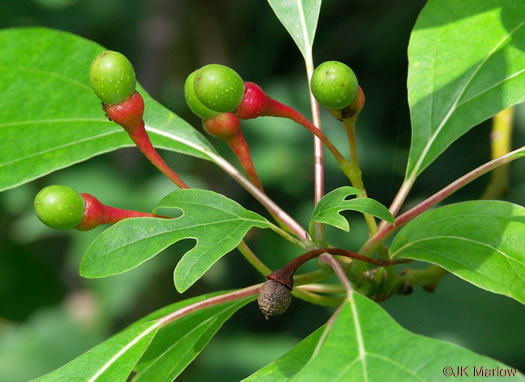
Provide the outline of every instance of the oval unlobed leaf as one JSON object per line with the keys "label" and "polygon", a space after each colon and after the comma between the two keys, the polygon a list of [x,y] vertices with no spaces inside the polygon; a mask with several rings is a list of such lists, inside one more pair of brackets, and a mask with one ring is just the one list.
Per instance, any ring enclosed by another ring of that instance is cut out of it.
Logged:
{"label": "oval unlobed leaf", "polygon": [[[98,99],[90,88],[89,79],[90,62],[104,49],[100,45],[75,35],[59,31],[42,28],[19,28],[0,30],[0,82],[2,89],[0,104],[0,190],[11,188],[56,170],[121,147],[134,145],[122,128],[106,118]],[[145,100],[145,121],[154,146],[210,160],[209,153],[215,153],[214,149],[202,135],[180,118],[152,99],[142,88],[138,87]]]}
{"label": "oval unlobed leaf", "polygon": [[39,382],[50,381],[77,382],[128,381],[131,373],[135,371],[134,381],[171,381],[190,364],[205,347],[227,319],[235,312],[255,298],[250,296],[197,310],[162,326],[160,319],[192,304],[226,293],[227,292],[217,292],[184,300],[170,305],[150,314],[119,333],[58,369],[35,380]]}
{"label": "oval unlobed leaf", "polygon": [[161,200],[157,208],[166,211],[183,212],[183,216],[173,219],[149,218],[126,219],[114,225],[99,235],[86,251],[80,266],[80,273],[83,277],[96,278],[118,274],[132,269],[151,258],[169,246],[183,239],[194,239],[196,243],[195,247],[186,253],[178,263],[174,273],[174,279],[177,290],[182,293],[192,285],[217,261],[224,255],[234,249],[252,227],[268,228],[269,222],[261,216],[244,208],[233,200],[211,191],[195,189],[185,189],[172,192]]}
{"label": "oval unlobed leaf", "polygon": [[[137,364],[135,368],[136,373],[133,382],[166,381],[173,381],[198,355],[227,320],[238,310],[256,298],[254,295],[243,299],[210,307],[183,317],[160,329],[157,335],[153,340],[147,350]],[[170,306],[154,314],[154,316],[161,316],[181,308],[182,304],[176,303],[180,306]],[[192,299],[191,303],[199,301],[219,294],[215,293],[204,296],[200,296],[198,300]]]}
{"label": "oval unlobed leaf", "polygon": [[311,57],[311,51],[315,35],[321,6],[322,0],[268,0],[269,4],[278,18],[290,35],[300,50],[306,61]]}
{"label": "oval unlobed leaf", "polygon": [[395,237],[390,248],[391,256],[419,260],[437,264],[472,284],[489,291],[511,297],[525,304],[525,208],[508,202],[498,201],[470,201],[445,206],[423,214],[406,225]]}
{"label": "oval unlobed leaf", "polygon": [[367,198],[356,198],[348,200],[346,198],[353,195],[360,195],[361,191],[355,187],[345,186],[336,189],[330,192],[323,197],[316,206],[312,214],[311,222],[318,222],[331,225],[348,232],[349,230],[349,225],[346,219],[340,215],[340,211],[348,210],[357,211],[377,217],[390,223],[395,224],[394,218],[385,206],[373,199]]}
{"label": "oval unlobed leaf", "polygon": [[[330,381],[443,381],[445,367],[451,367],[455,372],[463,366],[467,367],[471,377],[476,372],[483,377],[494,374],[479,374],[503,372],[507,375],[516,375],[512,380],[524,381],[525,379],[518,371],[492,359],[474,353],[459,346],[414,334],[401,327],[376,303],[361,295],[353,293],[327,325],[313,333],[288,353],[244,380],[246,382],[270,381],[274,382],[295,381],[307,382]],[[501,381],[509,378],[502,376]]]}
{"label": "oval unlobed leaf", "polygon": [[451,144],[471,128],[502,110],[525,100],[525,2],[512,0],[429,0],[419,16],[411,35],[408,51],[409,64],[408,77],[408,94],[412,126],[412,140],[406,176],[414,178],[419,174]]}
{"label": "oval unlobed leaf", "polygon": [[35,380],[39,382],[79,382],[112,381],[126,381],[133,369],[133,368],[145,351],[158,330],[158,325],[154,322],[150,322],[134,326],[118,334],[87,352],[60,368]]}

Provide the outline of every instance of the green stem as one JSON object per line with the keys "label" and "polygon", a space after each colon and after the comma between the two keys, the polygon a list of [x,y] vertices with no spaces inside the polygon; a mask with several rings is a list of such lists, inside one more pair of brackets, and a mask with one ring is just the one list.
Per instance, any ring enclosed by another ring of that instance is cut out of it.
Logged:
{"label": "green stem", "polygon": [[264,276],[266,276],[272,272],[270,268],[265,265],[255,254],[248,246],[243,240],[237,247],[238,250],[251,265]]}
{"label": "green stem", "polygon": [[[349,178],[353,186],[359,189],[362,193],[356,197],[360,198],[367,198],[367,193],[362,178],[362,173],[360,167],[357,153],[356,132],[355,133],[356,128],[357,114],[351,118],[344,119],[343,122],[347,135],[351,159],[350,166]],[[376,234],[378,230],[378,227],[374,217],[368,214],[363,214],[365,220],[368,227],[370,237]],[[385,259],[389,259],[388,253],[385,247],[381,246],[377,250],[381,258]]]}
{"label": "green stem", "polygon": [[328,270],[320,269],[318,270],[298,275],[294,275],[294,286],[320,282],[324,281],[330,277],[334,273]]}
{"label": "green stem", "polygon": [[299,240],[287,232],[276,225],[272,223],[269,223],[269,228],[293,244],[301,248],[306,249],[309,247],[309,242],[303,242]]}
{"label": "green stem", "polygon": [[332,294],[336,294],[345,293],[345,290],[343,286],[338,284],[320,284],[312,283],[310,284],[302,285],[301,288],[303,290],[316,293]]}
{"label": "green stem", "polygon": [[313,304],[328,307],[334,307],[339,305],[343,301],[344,297],[323,296],[317,295],[319,294],[312,293],[306,290],[303,287],[293,288],[292,295],[305,301]]}
{"label": "green stem", "polygon": [[407,287],[411,290],[417,287],[422,287],[428,291],[433,291],[436,285],[448,272],[448,271],[436,265],[431,265],[423,269],[410,269],[400,276],[393,291],[399,292],[406,291]]}

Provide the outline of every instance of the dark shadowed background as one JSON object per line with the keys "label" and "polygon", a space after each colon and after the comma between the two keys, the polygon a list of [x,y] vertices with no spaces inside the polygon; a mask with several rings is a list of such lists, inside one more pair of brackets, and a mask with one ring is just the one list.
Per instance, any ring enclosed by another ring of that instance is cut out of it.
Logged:
{"label": "dark shadowed background", "polygon": [[[39,189],[50,184],[62,184],[96,195],[102,202],[122,208],[149,210],[174,187],[157,172],[133,147],[111,153],[57,172],[26,185],[0,194],[0,381],[25,381],[62,365],[149,312],[180,299],[217,290],[242,287],[262,280],[236,251],[225,257],[182,297],[173,287],[172,271],[182,252],[194,246],[191,240],[180,242],[141,267],[125,274],[101,280],[85,280],[78,276],[78,264],[87,246],[102,229],[88,232],[57,232],[43,226],[33,214],[32,201]],[[0,26],[4,28],[24,26],[45,26],[74,33],[126,54],[135,65],[139,82],[159,101],[202,131],[199,120],[187,109],[183,96],[184,78],[196,68],[209,63],[229,64],[246,80],[259,83],[269,95],[310,116],[304,66],[301,55],[265,0],[152,0],[4,0],[0,2]],[[369,195],[388,206],[402,181],[410,142],[410,124],[406,91],[407,58],[406,52],[410,31],[425,1],[375,0],[328,0],[323,3],[314,48],[315,63],[335,59],[352,66],[366,95],[366,106],[358,122],[359,157]],[[523,339],[525,335],[525,308],[513,300],[483,291],[449,275],[432,295],[418,290],[410,297],[395,296],[382,305],[401,325],[414,332],[450,341],[525,370]],[[180,376],[181,381],[236,381],[270,362],[326,321],[331,311],[295,300],[287,315],[266,322],[253,303],[234,315],[192,365]],[[263,118],[241,123],[260,177],[270,196],[306,227],[313,207],[313,172],[312,137],[303,128],[290,122]],[[421,175],[406,204],[411,206],[490,158],[489,142],[490,124],[486,123],[467,133]],[[221,192],[250,209],[265,214],[257,202],[225,174],[212,164],[165,151],[164,157],[189,185]],[[278,268],[300,252],[268,231],[252,230],[247,239],[257,254],[271,267]],[[366,236],[366,228],[358,215],[349,214],[351,233],[326,228],[330,243],[356,251]],[[506,200],[525,205],[525,161],[512,163],[512,182]],[[342,152],[347,153],[343,128],[323,110],[323,127]],[[333,159],[326,153],[326,191],[346,184]],[[452,196],[447,202],[478,198],[489,178],[485,176]],[[517,107],[513,147],[525,145],[525,107]],[[236,163],[224,144],[210,138],[224,155]]]}

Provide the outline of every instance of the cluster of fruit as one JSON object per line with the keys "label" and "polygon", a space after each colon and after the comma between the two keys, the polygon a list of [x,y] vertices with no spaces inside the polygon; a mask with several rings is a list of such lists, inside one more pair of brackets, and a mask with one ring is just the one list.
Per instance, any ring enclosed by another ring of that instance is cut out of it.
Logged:
{"label": "cluster of fruit", "polygon": [[[211,63],[191,73],[185,82],[184,93],[188,106],[203,122],[204,129],[211,135],[227,142],[238,157],[251,182],[262,190],[262,186],[254,170],[247,145],[239,127],[239,119],[252,119],[261,116],[269,116],[289,118],[301,124],[318,136],[326,143],[326,137],[304,117],[291,108],[267,96],[257,84],[250,82],[244,82],[237,72],[226,66]],[[181,188],[188,188],[180,178],[165,164],[151,144],[144,128],[143,116],[144,104],[143,99],[136,90],[136,76],[133,66],[125,56],[116,51],[103,51],[92,63],[89,75],[93,91],[101,101],[108,117],[123,127],[140,149],[150,161]],[[42,222],[52,228],[61,230],[74,228],[82,230],[91,229],[101,224],[110,224],[129,217],[151,217],[156,215],[134,211],[117,209],[104,205],[91,195],[78,193],[69,187],[54,185],[42,189],[37,195],[34,202],[36,214]],[[334,112],[350,111],[353,115],[361,109],[364,101],[355,75],[351,69],[343,63],[335,61],[328,61],[318,66],[312,75],[311,90],[319,103]]]}

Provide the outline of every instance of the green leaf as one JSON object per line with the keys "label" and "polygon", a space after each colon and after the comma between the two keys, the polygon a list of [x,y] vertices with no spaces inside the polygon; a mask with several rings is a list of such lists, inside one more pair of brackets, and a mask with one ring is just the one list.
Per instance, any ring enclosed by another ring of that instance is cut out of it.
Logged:
{"label": "green leaf", "polygon": [[268,0],[269,4],[275,13],[277,17],[286,29],[298,47],[306,61],[311,61],[311,51],[316,31],[322,0]]}
{"label": "green leaf", "polygon": [[218,292],[199,296],[172,304],[152,313],[135,323],[125,330],[58,369],[35,380],[40,382],[44,381],[85,382],[106,381],[110,382],[126,381],[134,369],[137,373],[133,381],[170,381],[188,366],[209,342],[222,325],[233,313],[256,298],[252,296],[211,306],[189,313],[166,324],[160,319],[198,302],[226,293]]}
{"label": "green leaf", "polygon": [[525,208],[511,203],[500,201],[472,201],[449,205],[433,210],[418,217],[406,225],[396,236],[390,248],[391,256],[420,260],[437,264],[474,285],[492,292],[509,296],[525,304]]}
{"label": "green leaf", "polygon": [[294,349],[250,376],[242,381],[245,382],[270,382],[287,381],[301,370],[308,362],[311,358],[315,350],[317,344],[318,344],[325,329],[325,325],[315,331],[294,347]]}
{"label": "green leaf", "polygon": [[411,333],[400,326],[377,304],[362,295],[353,293],[324,328],[320,336],[319,329],[284,356],[249,377],[244,381],[270,381],[274,382],[289,381],[313,382],[322,381],[443,381],[443,369],[448,366],[455,369],[460,366],[469,366],[470,377],[474,377],[474,367],[489,369],[497,368],[508,370],[517,374],[517,380],[525,380],[516,369],[512,369],[496,361],[455,345]]}
{"label": "green leaf", "polygon": [[[198,355],[227,320],[238,310],[256,298],[254,295],[243,299],[214,306],[191,314],[178,319],[172,323],[160,329],[157,335],[135,368],[137,373],[132,382],[153,381],[173,381]],[[163,316],[171,311],[175,311],[194,302],[201,301],[220,293],[214,293],[171,305],[145,318]]]}
{"label": "green leaf", "polygon": [[[0,178],[0,190],[11,188],[56,170],[121,147],[134,145],[121,127],[107,120],[101,108],[100,102],[91,89],[89,82],[89,70],[91,62],[103,49],[100,45],[69,33],[41,28],[21,28],[0,30],[0,83],[2,87],[2,96],[0,100]],[[210,153],[215,154],[214,150],[204,137],[184,121],[155,101],[139,87],[145,101],[145,120],[149,134],[155,146],[210,160]]]}
{"label": "green leaf", "polygon": [[395,221],[389,210],[385,206],[373,199],[367,198],[356,198],[349,200],[345,200],[348,196],[361,194],[360,190],[356,188],[348,186],[344,186],[336,189],[328,193],[319,201],[312,214],[311,222],[318,222],[331,225],[348,232],[349,230],[349,225],[346,219],[339,213],[344,210],[349,210],[361,212],[375,216],[388,222],[394,225]]}
{"label": "green leaf", "polygon": [[174,219],[144,218],[126,219],[109,228],[97,237],[87,250],[80,266],[80,275],[90,278],[99,278],[121,273],[132,269],[151,258],[167,247],[183,239],[194,239],[197,245],[185,254],[175,269],[174,278],[176,289],[182,293],[192,285],[217,261],[224,255],[235,248],[251,227],[267,228],[269,223],[266,219],[255,213],[247,210],[234,201],[212,191],[192,189],[174,191],[161,200],[156,210],[183,212],[181,217]]}
{"label": "green leaf", "polygon": [[508,107],[525,100],[525,2],[512,0],[429,0],[418,19],[411,36],[408,51],[409,64],[408,79],[408,91],[412,125],[412,140],[407,169],[407,178],[414,179],[451,144],[474,126]]}
{"label": "green leaf", "polygon": [[60,368],[35,380],[41,382],[48,381],[57,382],[106,381],[110,382],[127,380],[137,362],[142,355],[157,332],[158,328],[158,323],[149,322],[134,326],[120,333],[82,355]]}

